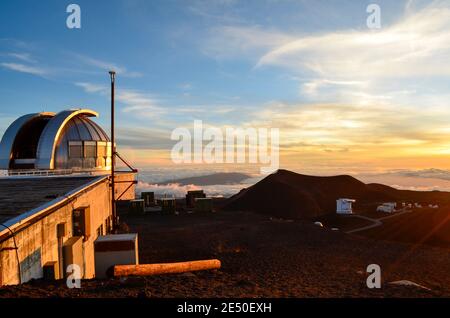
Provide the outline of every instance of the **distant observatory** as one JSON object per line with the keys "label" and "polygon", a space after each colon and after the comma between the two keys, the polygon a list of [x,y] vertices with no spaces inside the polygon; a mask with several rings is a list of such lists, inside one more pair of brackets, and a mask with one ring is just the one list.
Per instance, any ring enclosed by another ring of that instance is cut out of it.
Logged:
{"label": "distant observatory", "polygon": [[73,109],[62,111],[56,114],[47,112],[29,114],[21,117],[14,121],[5,132],[0,144],[0,169],[11,170],[29,169],[34,170],[60,170],[67,169],[83,171],[98,170],[110,170],[112,150],[110,139],[103,129],[89,118],[99,116],[96,112],[86,109]]}
{"label": "distant observatory", "polygon": [[352,203],[356,202],[355,201],[354,199],[341,198],[336,201],[337,202],[337,206],[336,210],[337,214],[351,214],[353,213],[352,208]]}

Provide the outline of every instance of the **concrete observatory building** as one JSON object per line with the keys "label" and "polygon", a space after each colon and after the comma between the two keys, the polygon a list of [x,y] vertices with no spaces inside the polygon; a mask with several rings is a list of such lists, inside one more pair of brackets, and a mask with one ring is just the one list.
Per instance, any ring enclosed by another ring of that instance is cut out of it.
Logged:
{"label": "concrete observatory building", "polygon": [[15,120],[6,130],[0,142],[0,170],[7,170],[6,174],[0,177],[0,286],[23,283],[33,279],[62,279],[68,276],[67,268],[71,265],[79,266],[81,279],[90,279],[102,274],[96,271],[97,240],[101,242],[106,237],[113,236],[116,217],[114,208],[115,201],[127,201],[135,199],[136,170],[130,168],[131,171],[115,170],[114,182],[112,178],[112,143],[103,129],[90,118],[99,116],[96,112],[86,109],[71,109],[62,111],[56,114],[47,112],[24,115]]}
{"label": "concrete observatory building", "polygon": [[29,114],[21,117],[14,121],[5,132],[0,144],[0,169],[9,170],[69,170],[78,171],[111,170],[112,145],[108,136],[103,129],[89,118],[99,116],[96,112],[86,109],[72,109],[62,111],[56,114],[47,112]]}

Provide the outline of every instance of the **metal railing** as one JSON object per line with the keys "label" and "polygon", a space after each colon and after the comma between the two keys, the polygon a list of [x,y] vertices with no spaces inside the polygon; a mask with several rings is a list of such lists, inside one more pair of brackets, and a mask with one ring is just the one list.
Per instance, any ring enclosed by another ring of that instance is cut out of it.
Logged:
{"label": "metal railing", "polygon": [[[22,176],[24,177],[28,176],[32,177],[33,176],[54,176],[77,175],[89,175],[94,176],[101,175],[109,173],[110,169],[98,168],[94,169],[66,169],[48,170],[26,169],[14,170],[2,171],[4,174],[0,174],[0,178],[2,177],[17,176],[15,177]],[[119,172],[121,171],[116,171]]]}
{"label": "metal railing", "polygon": [[73,173],[73,169],[48,170],[30,170],[25,169],[21,170],[9,170],[8,172],[8,176],[45,176],[64,175],[69,175]]}

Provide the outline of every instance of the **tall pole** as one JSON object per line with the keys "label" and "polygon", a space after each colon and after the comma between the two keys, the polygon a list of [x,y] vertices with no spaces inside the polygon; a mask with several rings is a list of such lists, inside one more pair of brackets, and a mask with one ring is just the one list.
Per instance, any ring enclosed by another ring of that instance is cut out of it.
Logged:
{"label": "tall pole", "polygon": [[115,188],[115,159],[116,155],[115,140],[115,106],[114,108],[115,73],[114,71],[110,71],[111,85],[111,141],[112,147],[111,145],[112,150],[111,165],[111,193],[112,191],[111,200],[112,209],[113,225],[113,231],[116,231],[118,223],[116,211]]}

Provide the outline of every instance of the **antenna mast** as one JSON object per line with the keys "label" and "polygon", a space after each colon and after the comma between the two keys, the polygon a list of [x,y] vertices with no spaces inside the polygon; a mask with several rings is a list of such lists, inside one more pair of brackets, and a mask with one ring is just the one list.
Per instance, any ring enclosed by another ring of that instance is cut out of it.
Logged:
{"label": "antenna mast", "polygon": [[111,147],[112,151],[111,156],[111,202],[113,222],[112,221],[113,231],[117,230],[118,223],[116,210],[115,187],[115,159],[116,155],[115,138],[115,106],[114,102],[115,88],[115,71],[109,71],[111,82]]}

